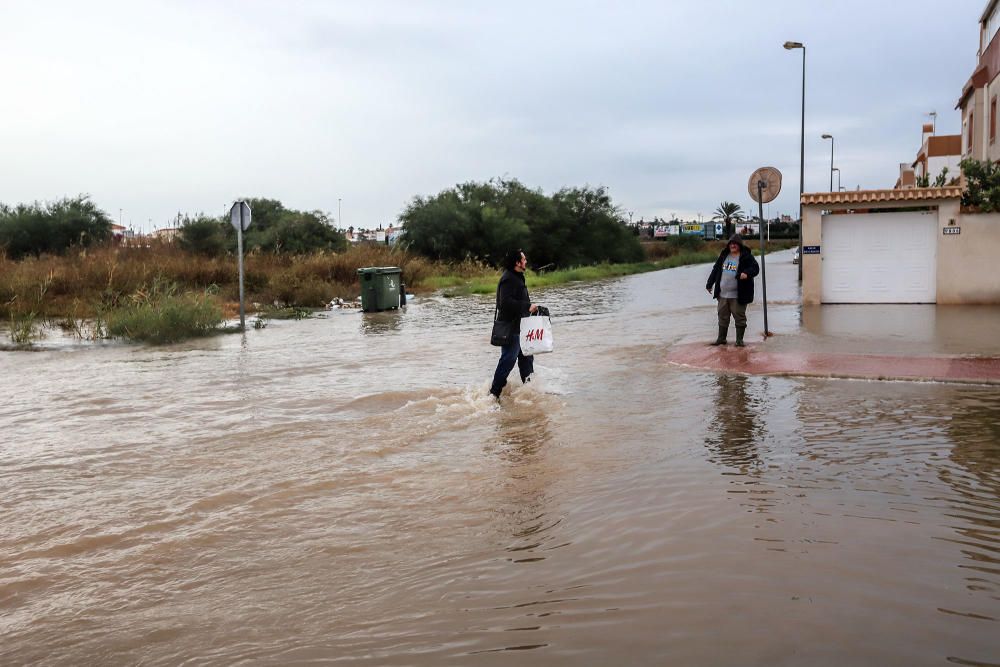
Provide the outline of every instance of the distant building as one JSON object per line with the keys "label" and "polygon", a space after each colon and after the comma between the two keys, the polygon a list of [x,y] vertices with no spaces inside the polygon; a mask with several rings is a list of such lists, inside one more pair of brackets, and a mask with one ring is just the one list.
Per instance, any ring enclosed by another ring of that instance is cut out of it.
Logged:
{"label": "distant building", "polygon": [[946,181],[941,185],[946,185],[959,176],[960,169],[959,164],[962,158],[962,135],[934,135],[934,124],[923,124],[921,146],[914,161],[910,163],[901,163],[899,176],[894,189],[914,188],[926,178],[927,185],[933,185],[935,181],[942,173],[946,174]]}
{"label": "distant building", "polygon": [[112,239],[117,243],[121,245],[129,245],[129,241],[137,237],[133,230],[117,224],[111,224]]}
{"label": "distant building", "polygon": [[165,228],[156,230],[151,233],[151,236],[156,239],[170,243],[175,240],[180,231],[180,227],[174,227],[170,228]]}

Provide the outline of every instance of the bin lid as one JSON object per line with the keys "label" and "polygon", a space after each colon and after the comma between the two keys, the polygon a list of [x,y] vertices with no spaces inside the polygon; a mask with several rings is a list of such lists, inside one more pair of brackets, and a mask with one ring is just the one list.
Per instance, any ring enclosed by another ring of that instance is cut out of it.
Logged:
{"label": "bin lid", "polygon": [[374,274],[384,274],[401,273],[401,269],[398,267],[364,267],[357,270],[359,274],[373,273]]}

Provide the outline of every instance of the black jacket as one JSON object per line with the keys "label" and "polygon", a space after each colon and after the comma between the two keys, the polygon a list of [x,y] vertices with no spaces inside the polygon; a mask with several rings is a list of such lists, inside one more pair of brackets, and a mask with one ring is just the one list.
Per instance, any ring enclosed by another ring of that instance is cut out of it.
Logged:
{"label": "black jacket", "polygon": [[[754,279],[759,273],[759,266],[750,249],[741,243],[741,252],[737,272],[737,302],[744,305],[754,302]],[[729,252],[728,244],[720,254],[714,265],[705,289],[714,289],[714,297],[718,299],[720,295],[720,287],[723,263]],[[740,279],[739,276],[745,272],[748,279]]]}
{"label": "black jacket", "polygon": [[497,290],[496,305],[499,312],[498,319],[504,321],[510,321],[518,323],[522,317],[528,316],[531,304],[523,273],[510,270],[505,270],[500,279]]}

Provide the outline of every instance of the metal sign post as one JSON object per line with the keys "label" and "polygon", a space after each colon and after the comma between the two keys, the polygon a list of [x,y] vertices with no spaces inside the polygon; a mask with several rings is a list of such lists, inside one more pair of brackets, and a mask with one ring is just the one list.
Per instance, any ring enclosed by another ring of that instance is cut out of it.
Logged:
{"label": "metal sign post", "polygon": [[760,221],[759,228],[761,248],[761,256],[760,261],[761,267],[764,326],[765,338],[770,335],[768,323],[767,298],[766,289],[766,243],[764,229],[763,206],[762,199],[766,184],[763,180],[758,180],[757,189],[758,189],[759,221]]}
{"label": "metal sign post", "polygon": [[239,289],[239,303],[240,329],[245,330],[244,273],[243,250],[243,234],[250,225],[251,219],[251,211],[249,205],[243,201],[237,201],[232,206],[230,211],[231,223],[237,230],[238,254]]}
{"label": "metal sign post", "polygon": [[764,323],[764,333],[765,339],[771,335],[768,324],[766,285],[766,225],[764,219],[763,204],[771,202],[778,196],[781,186],[781,173],[773,167],[763,167],[753,172],[748,185],[748,189],[751,196],[759,205],[759,229],[761,248],[760,264],[761,268]]}

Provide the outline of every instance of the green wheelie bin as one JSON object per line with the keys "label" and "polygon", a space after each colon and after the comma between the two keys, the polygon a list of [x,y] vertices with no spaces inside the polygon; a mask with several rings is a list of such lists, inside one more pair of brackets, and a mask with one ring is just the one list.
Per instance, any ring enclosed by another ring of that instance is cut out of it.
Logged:
{"label": "green wheelie bin", "polygon": [[358,269],[361,290],[362,310],[366,312],[375,312],[396,309],[400,308],[401,280],[401,269],[397,267],[368,267]]}

